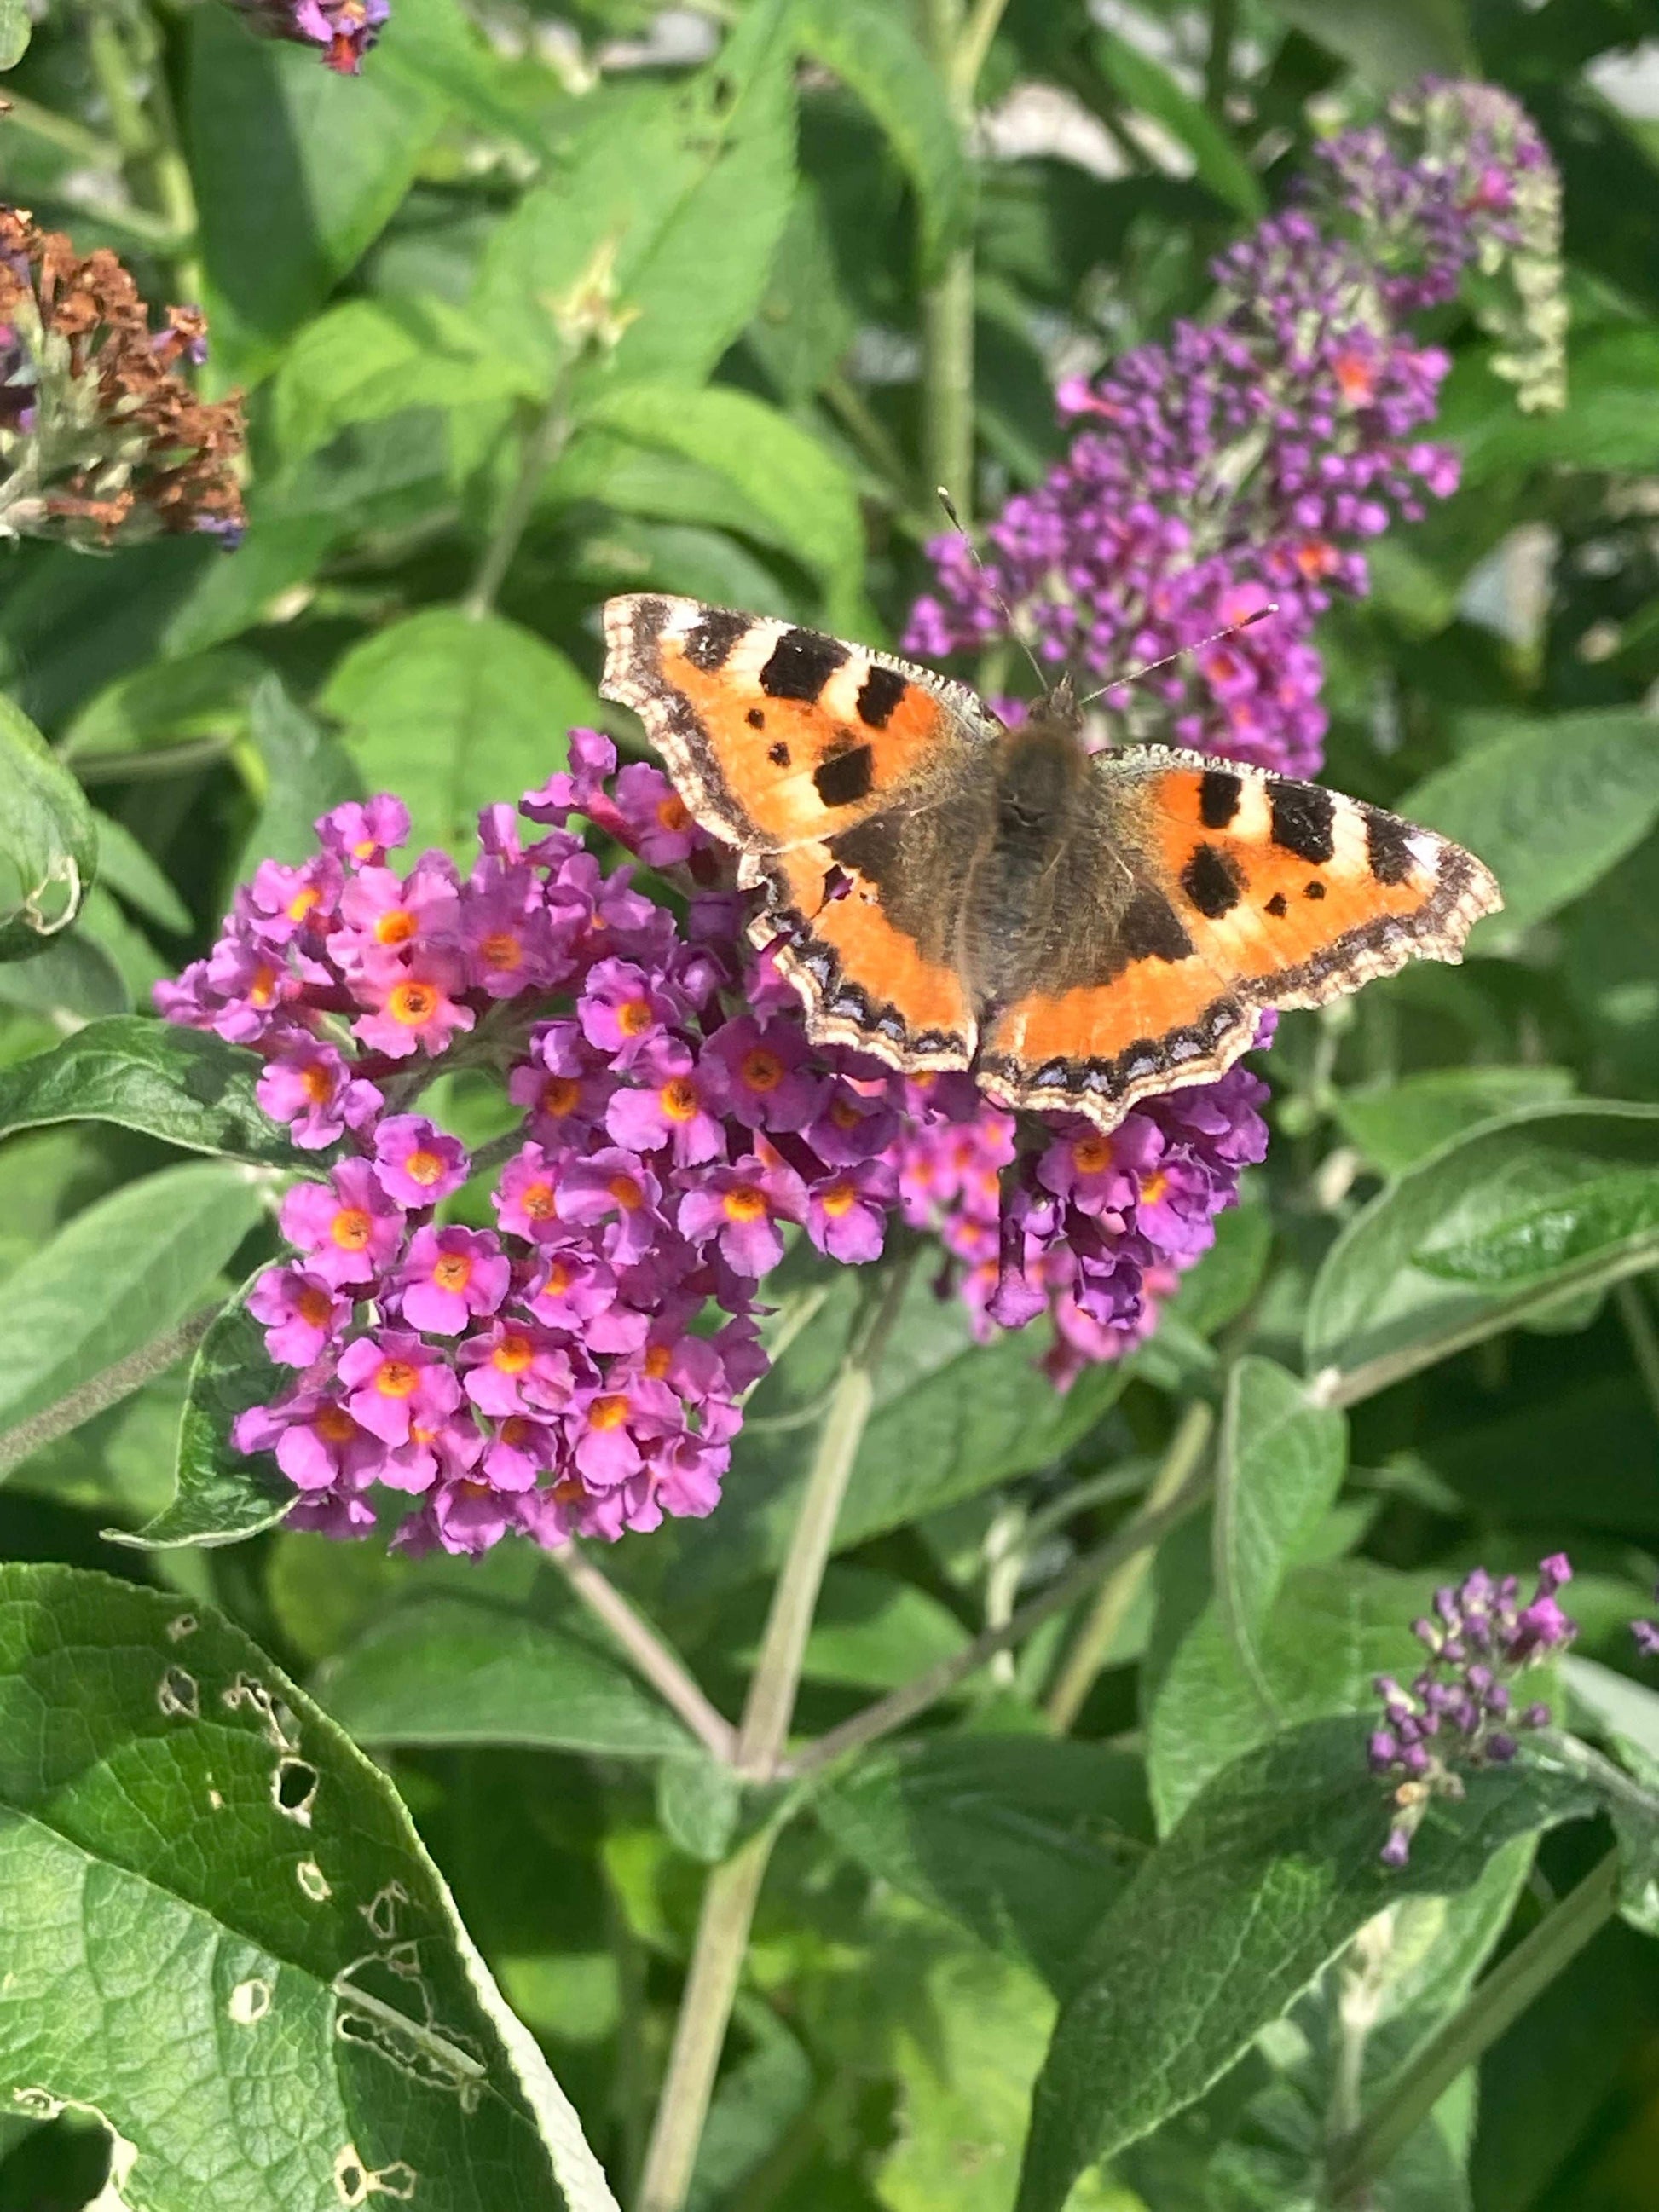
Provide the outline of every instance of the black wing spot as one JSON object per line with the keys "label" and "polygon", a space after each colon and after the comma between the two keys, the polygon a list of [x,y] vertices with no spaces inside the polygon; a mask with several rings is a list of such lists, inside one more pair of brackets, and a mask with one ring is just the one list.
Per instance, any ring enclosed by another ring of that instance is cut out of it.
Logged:
{"label": "black wing spot", "polygon": [[892,669],[878,664],[872,665],[856,699],[856,711],[860,720],[869,729],[884,730],[908,687],[906,678]]}
{"label": "black wing spot", "polygon": [[815,702],[831,676],[849,658],[849,648],[837,641],[805,629],[795,629],[785,632],[779,639],[760,674],[761,689],[770,696]]}
{"label": "black wing spot", "polygon": [[813,781],[819,798],[826,806],[839,808],[855,804],[867,797],[873,786],[874,778],[872,750],[866,744],[830,753],[814,771]]}
{"label": "black wing spot", "polygon": [[1235,773],[1212,769],[1202,774],[1200,789],[1200,817],[1205,829],[1224,830],[1232,822],[1238,810],[1242,793],[1242,778]]}
{"label": "black wing spot", "polygon": [[1325,884],[1317,880],[1310,880],[1304,885],[1304,896],[1310,901],[1316,902],[1322,901],[1328,896]]}
{"label": "black wing spot", "polygon": [[774,743],[768,750],[768,759],[775,766],[780,768],[788,768],[792,757],[788,745],[783,741],[780,740]]}
{"label": "black wing spot", "polygon": [[1277,892],[1266,902],[1265,911],[1276,919],[1284,918],[1288,912],[1288,902],[1284,893]]}
{"label": "black wing spot", "polygon": [[1334,857],[1334,822],[1335,808],[1333,795],[1317,786],[1293,782],[1276,783],[1269,787],[1273,843],[1315,865],[1327,863]]}
{"label": "black wing spot", "polygon": [[694,628],[685,635],[683,649],[688,660],[703,673],[714,673],[725,665],[737,642],[754,626],[754,617],[736,611],[714,609],[706,611]]}
{"label": "black wing spot", "polygon": [[1200,844],[1195,848],[1180,878],[1183,891],[1198,911],[1210,920],[1220,920],[1238,903],[1242,895],[1243,874],[1232,857],[1213,845]]}
{"label": "black wing spot", "polygon": [[765,726],[765,716],[763,711],[757,708],[751,708],[746,712],[745,720],[749,726],[757,730],[763,730]]}
{"label": "black wing spot", "polygon": [[1365,809],[1368,863],[1373,878],[1380,884],[1395,886],[1410,878],[1416,861],[1408,841],[1413,834],[1409,824],[1379,809]]}
{"label": "black wing spot", "polygon": [[1192,957],[1195,949],[1167,898],[1153,888],[1143,885],[1136,890],[1119,920],[1119,940],[1128,961],[1156,959],[1172,963]]}

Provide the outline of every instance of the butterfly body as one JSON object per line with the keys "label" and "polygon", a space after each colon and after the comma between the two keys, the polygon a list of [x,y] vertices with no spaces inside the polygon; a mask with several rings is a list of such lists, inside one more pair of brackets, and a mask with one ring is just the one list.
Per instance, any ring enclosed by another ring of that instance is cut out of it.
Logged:
{"label": "butterfly body", "polygon": [[810,1035],[867,1051],[899,1070],[969,1069],[988,1094],[1012,1106],[1078,1111],[1110,1129],[1139,1097],[1210,1079],[1249,1048],[1263,1007],[1316,1005],[1420,955],[1455,961],[1472,922],[1502,902],[1481,863],[1445,839],[1322,787],[1199,755],[1153,746],[1091,756],[1070,685],[1061,684],[1018,727],[1006,727],[964,686],[893,658],[777,621],[643,593],[609,602],[605,695],[637,709],[693,817],[738,853],[738,882],[766,894],[750,929],[801,994]]}

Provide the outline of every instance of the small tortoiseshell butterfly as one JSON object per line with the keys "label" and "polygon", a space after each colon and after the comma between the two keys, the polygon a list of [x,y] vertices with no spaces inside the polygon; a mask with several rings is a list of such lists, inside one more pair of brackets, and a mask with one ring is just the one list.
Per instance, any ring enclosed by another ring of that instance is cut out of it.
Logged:
{"label": "small tortoiseshell butterfly", "polygon": [[1487,868],[1449,840],[1323,787],[1195,753],[1149,745],[1090,756],[1069,681],[1008,728],[965,686],[899,659],[777,620],[640,593],[608,602],[604,696],[637,710],[696,821],[739,853],[738,884],[766,894],[750,930],[801,994],[810,1036],[865,1050],[899,1071],[968,1070],[988,1096],[1008,1107],[1079,1111],[1110,1130],[1139,1098],[1213,1078],[1252,1045],[1262,1008],[1315,1006],[1422,956],[1456,963],[1472,924],[1503,902]]}

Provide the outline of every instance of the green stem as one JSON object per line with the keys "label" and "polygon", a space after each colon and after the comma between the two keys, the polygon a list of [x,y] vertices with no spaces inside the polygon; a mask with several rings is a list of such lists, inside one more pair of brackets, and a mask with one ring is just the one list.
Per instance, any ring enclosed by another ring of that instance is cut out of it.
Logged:
{"label": "green stem", "polygon": [[[964,526],[971,523],[973,495],[974,313],[975,264],[971,241],[951,246],[935,278],[924,290],[921,306],[923,428],[924,463],[930,485],[944,489],[952,498]],[[963,36],[963,0],[925,0],[925,25],[929,47],[946,88],[951,112],[966,154],[973,110],[973,85],[963,82],[957,63]]]}
{"label": "green stem", "polygon": [[83,786],[101,782],[161,779],[186,773],[221,760],[233,750],[237,741],[232,734],[185,739],[140,750],[101,752],[76,755],[64,748],[66,763]]}
{"label": "green stem", "polygon": [[[1075,1723],[1125,1620],[1151,1569],[1151,1549],[1141,1548],[1130,1554],[1105,1578],[1057,1674],[1044,1707],[1056,1733],[1066,1734]],[[1139,1515],[1128,1526],[1161,1512],[1184,1492],[1207,1450],[1215,1419],[1209,1404],[1198,1400],[1183,1414]]]}
{"label": "green stem", "polygon": [[472,584],[462,603],[464,611],[476,621],[490,613],[529,524],[545,476],[562,452],[570,433],[569,398],[578,355],[574,349],[561,365],[548,404],[525,439],[519,472],[483,552]]}
{"label": "green stem", "polygon": [[726,1763],[732,1758],[736,1732],[708,1698],[678,1656],[586,1554],[574,1545],[567,1545],[550,1556],[573,1591],[605,1626],[636,1672],[653,1686],[715,1759]]}
{"label": "green stem", "polygon": [[1453,2081],[1502,2035],[1617,1911],[1619,1895],[1619,1853],[1612,1850],[1481,1982],[1462,2008],[1429,2040],[1386,2090],[1376,2107],[1334,2151],[1330,2162],[1329,2195],[1336,2206],[1357,2203],[1362,2191],[1382,2173]]}
{"label": "green stem", "polygon": [[87,16],[87,49],[95,82],[109,113],[111,131],[125,165],[146,161],[154,151],[156,136],[137,90],[129,56],[116,17],[100,0],[91,0]]}
{"label": "green stem", "polygon": [[[749,1778],[769,1782],[775,1776],[793,1716],[805,1649],[848,1482],[873,1402],[874,1377],[908,1279],[908,1255],[884,1269],[885,1279],[845,1356],[774,1597],[738,1737],[734,1764]],[[681,2212],[690,2189],[745,1954],[751,1921],[776,1828],[771,1825],[750,1838],[733,1856],[712,1871],[704,1887],[693,1953],[643,2170],[637,2212]]]}
{"label": "green stem", "polygon": [[176,235],[172,265],[179,298],[173,304],[200,306],[204,297],[206,276],[199,250],[199,215],[191,173],[182,149],[176,117],[159,54],[149,98],[155,121],[155,149],[151,167],[152,185],[161,214]]}
{"label": "green stem", "polygon": [[1231,83],[1233,50],[1237,22],[1237,0],[1212,0],[1210,39],[1205,71],[1205,105],[1218,119],[1224,119],[1226,97]]}
{"label": "green stem", "polygon": [[0,1477],[41,1449],[128,1396],[195,1350],[223,1308],[216,1304],[202,1308],[167,1334],[118,1362],[44,1410],[0,1433]]}
{"label": "green stem", "polygon": [[1638,1282],[1630,1281],[1619,1285],[1614,1292],[1614,1303],[1623,1325],[1656,1421],[1659,1421],[1659,1334]]}
{"label": "green stem", "polygon": [[1207,1477],[1195,1476],[1187,1487],[1156,1512],[1146,1510],[1079,1561],[1005,1623],[983,1631],[968,1644],[823,1735],[775,1770],[779,1779],[797,1779],[818,1771],[891,1733],[955,1690],[1001,1651],[1017,1646],[1054,1615],[1065,1611],[1127,1559],[1149,1549],[1203,1502],[1211,1490]]}
{"label": "green stem", "polygon": [[956,41],[949,70],[951,82],[970,108],[978,81],[1008,0],[976,0]]}

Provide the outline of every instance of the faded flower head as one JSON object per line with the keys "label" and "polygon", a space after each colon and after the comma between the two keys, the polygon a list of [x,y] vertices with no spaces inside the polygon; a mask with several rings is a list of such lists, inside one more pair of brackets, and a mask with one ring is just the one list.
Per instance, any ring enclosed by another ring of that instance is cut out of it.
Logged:
{"label": "faded flower head", "polygon": [[1387,1674],[1375,1679],[1382,1703],[1382,1725],[1370,1736],[1369,1758],[1372,1770],[1393,1782],[1394,1820],[1380,1856],[1392,1868],[1406,1863],[1413,1838],[1433,1796],[1461,1796],[1460,1767],[1505,1763],[1516,1755],[1518,1732],[1548,1725],[1550,1709],[1540,1701],[1517,1706],[1513,1688],[1522,1674],[1571,1643],[1577,1628],[1558,1603],[1558,1592],[1571,1577],[1571,1563],[1559,1553],[1541,1561],[1534,1593],[1523,1602],[1517,1578],[1495,1579],[1481,1568],[1435,1593],[1433,1613],[1413,1626],[1430,1656],[1407,1689]]}
{"label": "faded flower head", "polygon": [[80,258],[67,236],[39,229],[24,210],[0,206],[0,537],[46,537],[87,547],[131,543],[156,534],[202,532],[234,546],[246,524],[235,469],[246,440],[239,396],[204,404],[175,371],[183,361],[199,362],[205,352],[205,325],[196,308],[171,308],[162,330],[152,332],[148,309],[126,270],[107,248]]}
{"label": "faded flower head", "polygon": [[364,56],[375,42],[390,14],[390,0],[230,0],[236,10],[259,35],[318,47],[327,67],[338,74],[359,75]]}
{"label": "faded flower head", "polygon": [[[793,989],[744,944],[745,903],[726,891],[694,891],[684,922],[635,885],[631,865],[606,870],[570,824],[577,814],[664,866],[714,855],[659,770],[618,764],[607,738],[574,732],[570,767],[513,809],[486,808],[471,871],[434,851],[394,867],[409,817],[395,799],[342,806],[318,823],[321,850],[301,866],[265,863],[242,890],[212,952],[155,994],[163,1013],[258,1051],[260,1102],[304,1152],[331,1158],[286,1194],[280,1219],[290,1251],[249,1293],[272,1360],[295,1371],[292,1388],[238,1420],[238,1447],[270,1454],[300,1493],[295,1523],[346,1536],[374,1526],[370,1486],[417,1499],[396,1541],[475,1552],[517,1530],[547,1546],[707,1513],[717,1503],[747,1393],[769,1367],[759,1330],[761,1284],[798,1236],[842,1265],[877,1261],[897,1218],[939,1240],[937,1291],[963,1297],[980,1333],[1052,1319],[1047,1370],[1058,1385],[1133,1346],[1266,1146],[1261,1083],[1244,1071],[1144,1105],[1110,1136],[1069,1119],[1018,1126],[960,1075],[908,1080],[860,1055],[811,1045]],[[416,1108],[434,1076],[464,1065],[496,1069],[524,1121],[482,1161]],[[449,1218],[448,1200],[493,1169],[492,1228]]]}
{"label": "faded flower head", "polygon": [[[1332,216],[1322,222],[1316,197],[1265,222],[1214,263],[1220,306],[1212,320],[1177,323],[1168,342],[1136,348],[1092,380],[1070,378],[1057,394],[1061,416],[1079,426],[1069,455],[1033,490],[1012,498],[989,529],[982,568],[960,536],[934,542],[937,588],[914,608],[906,647],[933,656],[981,649],[1015,625],[1042,662],[1070,665],[1100,683],[1142,665],[1183,655],[1137,687],[1106,695],[1130,735],[1197,746],[1300,777],[1318,772],[1327,722],[1314,624],[1336,596],[1363,597],[1370,586],[1364,545],[1456,488],[1456,457],[1423,438],[1450,360],[1407,328],[1412,312],[1450,297],[1465,267],[1477,266],[1488,291],[1502,275],[1527,288],[1528,320],[1506,328],[1505,362],[1530,404],[1547,404],[1559,376],[1559,267],[1549,252],[1554,178],[1537,136],[1508,96],[1463,86],[1429,88],[1384,124],[1343,136],[1322,149]],[[1272,605],[1277,611],[1229,637],[1204,643]]]}

